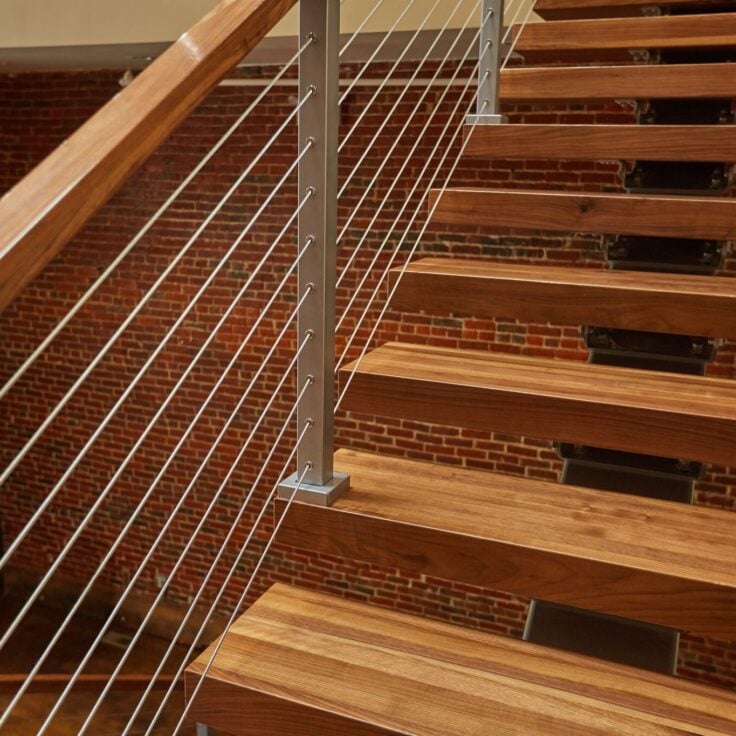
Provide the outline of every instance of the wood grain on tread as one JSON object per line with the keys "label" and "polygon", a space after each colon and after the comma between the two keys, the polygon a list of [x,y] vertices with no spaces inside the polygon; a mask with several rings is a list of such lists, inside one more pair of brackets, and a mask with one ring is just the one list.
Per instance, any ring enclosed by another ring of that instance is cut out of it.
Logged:
{"label": "wood grain on tread", "polygon": [[730,465],[736,461],[736,384],[728,380],[594,365],[578,362],[396,343],[388,343],[340,370],[343,384],[351,380],[342,406],[345,410],[389,417],[585,444],[612,449]]}
{"label": "wood grain on tread", "polygon": [[573,67],[537,67],[506,69],[501,74],[500,92],[502,100],[507,102],[538,101],[599,100],[675,98],[683,99],[736,98],[736,64],[724,63],[707,64],[637,65]]}
{"label": "wood grain on tread", "polygon": [[[534,322],[575,325],[593,324],[597,326],[655,332],[728,338],[736,338],[736,279],[726,278],[515,264],[443,258],[426,258],[413,263],[406,269],[392,300],[392,308],[405,311],[425,311],[432,314],[457,314],[481,317],[502,317]],[[399,277],[400,269],[395,269],[390,275],[392,288]]]}
{"label": "wood grain on tread", "polygon": [[[280,531],[280,540],[289,545],[478,586],[551,601],[728,639],[736,635],[736,569],[732,562],[736,553],[735,516],[727,512],[490,473],[342,450],[335,455],[336,469],[351,475],[351,489],[330,508],[293,504]],[[278,502],[277,517],[283,512],[285,502]]]}
{"label": "wood grain on tread", "polygon": [[464,152],[466,156],[508,160],[523,159],[695,161],[736,162],[736,125],[697,126],[685,125],[559,125],[505,124],[498,125],[466,127],[466,135],[469,139]]}
{"label": "wood grain on tread", "polygon": [[[346,736],[410,735],[415,736],[610,736],[725,736],[733,733],[736,698],[730,693],[662,676],[336,598],[277,584],[256,602],[233,626],[189,712],[191,718],[239,736]],[[212,654],[207,650],[187,671],[187,693],[191,693]]]}
{"label": "wood grain on tread", "polygon": [[712,13],[714,14],[582,20],[567,20],[542,23],[529,23],[519,33],[518,26],[515,50],[522,54],[526,52],[612,49],[671,48],[706,48],[736,46],[736,13]]}
{"label": "wood grain on tread", "polygon": [[552,20],[591,17],[622,17],[632,15],[642,16],[648,8],[656,7],[662,8],[666,11],[671,8],[682,10],[710,9],[714,8],[725,11],[733,8],[732,0],[659,0],[655,2],[651,0],[538,0],[535,4],[535,12],[547,20]]}
{"label": "wood grain on tread", "polygon": [[141,164],[186,117],[216,84],[252,50],[294,4],[296,0],[222,0],[209,14],[174,43],[127,87],[112,99],[19,183],[0,199],[0,312],[46,266]]}
{"label": "wood grain on tread", "polygon": [[475,225],[554,231],[728,240],[736,236],[736,199],[722,198],[550,191],[540,190],[535,191],[469,188],[452,188],[430,191],[429,208],[434,222],[457,225]]}

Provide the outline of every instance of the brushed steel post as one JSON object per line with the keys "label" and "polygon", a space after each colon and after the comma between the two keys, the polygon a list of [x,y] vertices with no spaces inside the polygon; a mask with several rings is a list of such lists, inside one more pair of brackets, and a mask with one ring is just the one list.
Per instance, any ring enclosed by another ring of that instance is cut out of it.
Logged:
{"label": "brushed steel post", "polygon": [[292,497],[297,477],[309,465],[296,499],[327,506],[350,485],[347,476],[335,473],[333,468],[335,387],[334,380],[335,354],[335,318],[339,89],[340,0],[300,0],[300,44],[313,40],[300,57],[299,84],[299,100],[310,94],[312,98],[302,106],[299,116],[299,148],[304,154],[299,167],[299,200],[312,193],[299,215],[299,248],[309,247],[299,264],[299,297],[311,289],[298,318],[299,343],[309,333],[312,337],[302,352],[298,366],[298,385],[303,386],[311,378],[313,383],[298,406],[298,427],[310,421],[313,427],[306,433],[297,451],[298,472],[283,484],[280,490],[281,497]]}
{"label": "brushed steel post", "polygon": [[467,116],[467,125],[478,125],[497,124],[507,122],[507,118],[499,113],[499,95],[500,69],[502,61],[501,51],[503,31],[504,0],[483,0],[480,33],[480,52],[478,72],[479,79],[476,114]]}

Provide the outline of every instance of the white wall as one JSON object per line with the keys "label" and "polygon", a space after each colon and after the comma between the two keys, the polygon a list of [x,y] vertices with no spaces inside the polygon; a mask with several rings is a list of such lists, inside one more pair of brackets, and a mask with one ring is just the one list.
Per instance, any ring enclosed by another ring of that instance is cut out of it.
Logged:
{"label": "white wall", "polygon": [[[216,4],[216,0],[0,0],[0,48],[20,48],[161,42],[174,40]],[[409,0],[385,0],[365,28],[367,32],[384,30],[391,27]],[[356,28],[368,12],[369,3],[364,0],[346,0],[343,9],[343,30],[348,32]],[[404,30],[417,28],[437,0],[416,0],[399,27]],[[439,6],[430,16],[425,29],[440,28],[458,0],[440,0]],[[461,4],[451,23],[452,28],[462,26],[478,0],[460,0]],[[273,35],[294,35],[297,27],[297,13],[291,12],[274,31]],[[507,0],[507,3],[528,3],[533,0]]]}

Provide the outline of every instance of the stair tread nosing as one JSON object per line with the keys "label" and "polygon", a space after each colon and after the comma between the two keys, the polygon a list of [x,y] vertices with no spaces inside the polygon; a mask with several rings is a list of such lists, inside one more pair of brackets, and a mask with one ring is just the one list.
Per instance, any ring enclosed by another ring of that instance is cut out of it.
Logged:
{"label": "stair tread nosing", "polygon": [[736,199],[708,197],[543,190],[507,189],[468,187],[452,187],[441,190],[430,190],[429,207],[433,221],[447,224],[557,231],[681,238],[727,240],[736,235]]}
{"label": "stair tread nosing", "polygon": [[592,324],[602,327],[709,337],[736,338],[736,278],[606,270],[599,268],[579,268],[432,257],[411,262],[405,270],[395,268],[390,274],[391,289],[398,283],[391,305],[397,310],[493,318],[498,317],[518,319],[531,322],[575,325]]}
{"label": "stair tread nosing", "polygon": [[[295,733],[325,736],[386,736],[390,734],[420,736],[557,736],[563,733],[573,736],[680,736],[690,733],[714,736],[731,734],[736,698],[727,692],[505,638],[278,584],[272,587],[232,626],[190,710],[190,718],[239,736],[290,736]],[[210,648],[186,670],[187,694],[191,692],[211,655]]]}
{"label": "stair tread nosing", "polygon": [[409,419],[425,422],[584,444],[613,449],[729,465],[736,459],[736,385],[729,380],[587,364],[582,362],[389,342],[340,370],[342,380],[351,382],[342,406],[348,411]]}
{"label": "stair tread nosing", "polygon": [[465,135],[468,140],[464,150],[464,156],[508,160],[524,159],[689,161],[729,163],[736,161],[736,125],[649,125],[625,124],[617,125],[595,124],[502,124],[489,126],[466,126]]}

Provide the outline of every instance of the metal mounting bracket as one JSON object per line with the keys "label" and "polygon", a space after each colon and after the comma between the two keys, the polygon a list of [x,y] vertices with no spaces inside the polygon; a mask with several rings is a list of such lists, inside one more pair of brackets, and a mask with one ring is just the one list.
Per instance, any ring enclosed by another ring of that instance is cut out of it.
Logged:
{"label": "metal mounting bracket", "polygon": [[481,115],[475,114],[466,116],[466,124],[470,126],[483,125],[495,125],[508,123],[508,117],[500,114],[483,114]]}
{"label": "metal mounting bracket", "polygon": [[307,504],[326,507],[330,506],[344,493],[350,488],[350,479],[347,474],[334,472],[332,478],[323,485],[315,485],[302,482],[295,496],[294,492],[297,487],[300,473],[296,473],[287,478],[279,485],[278,498],[285,500],[293,499]]}

